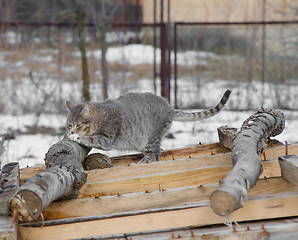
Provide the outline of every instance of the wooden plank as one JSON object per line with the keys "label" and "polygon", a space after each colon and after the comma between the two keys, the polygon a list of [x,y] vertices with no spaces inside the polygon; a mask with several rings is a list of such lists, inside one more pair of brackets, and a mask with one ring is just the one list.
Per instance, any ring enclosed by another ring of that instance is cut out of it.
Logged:
{"label": "wooden plank", "polygon": [[[42,238],[43,239],[65,239],[91,237],[125,233],[147,231],[151,231],[161,229],[171,229],[175,228],[199,226],[222,223],[223,219],[216,215],[210,207],[204,202],[201,206],[192,208],[136,215],[110,218],[83,222],[65,224],[52,226],[36,227],[31,227],[19,226],[20,237],[24,240],[28,239],[33,240]],[[244,221],[282,217],[298,216],[298,194],[290,196],[283,196],[250,200],[244,203],[244,207],[232,213],[231,216],[235,221]]]}
{"label": "wooden plank", "polygon": [[[243,240],[247,240],[266,239],[266,237],[270,236],[270,239],[274,239],[291,240],[298,239],[298,223],[293,223],[273,224],[268,220],[266,221],[255,225],[250,222],[243,224],[240,223],[240,228],[236,227],[235,230],[231,229],[226,226],[207,228],[195,228],[182,230],[178,230],[147,233],[136,233],[117,235],[117,240],[124,240],[128,239],[133,240],[140,240],[144,239],[157,240],[181,239],[188,240],[200,239],[209,240],[228,240],[232,239]],[[112,239],[112,237],[108,239]]]}
{"label": "wooden plank", "polygon": [[[150,193],[128,194],[124,194],[120,196],[112,196],[96,198],[91,198],[79,199],[68,201],[58,202],[54,202],[45,209],[43,211],[44,220],[50,220],[74,217],[83,217],[88,216],[108,214],[120,212],[135,211],[146,209],[179,206],[183,206],[198,201],[208,200],[210,195],[218,186],[218,184],[209,185],[209,184],[198,187],[194,186],[186,188],[181,188],[170,190],[161,189],[161,191],[155,191]],[[298,187],[292,184],[284,179],[280,177],[279,178],[261,179],[248,193],[248,197],[267,194],[273,194],[291,192],[298,192]]]}
{"label": "wooden plank", "polygon": [[[226,148],[220,143],[213,143],[215,144],[199,145],[195,146],[186,148],[182,148],[173,150],[166,150],[161,152],[160,161],[165,161],[169,160],[186,158],[198,156],[221,154],[231,151]],[[114,167],[127,166],[132,163],[137,163],[141,159],[142,155],[140,154],[134,154],[130,155],[115,157],[111,158]],[[24,168],[20,170],[20,179],[24,179],[32,177],[40,172],[45,169],[45,165],[40,167],[36,167]]]}
{"label": "wooden plank", "polygon": [[[168,150],[162,151],[160,157],[160,161],[165,161],[175,159],[179,159],[192,157],[201,156],[220,154],[230,152],[230,149],[226,148],[222,144],[218,142],[219,143],[215,143],[203,145],[198,145],[190,147],[185,148],[181,148],[172,150]],[[118,166],[127,166],[127,165],[132,163],[136,163],[141,159],[142,155],[138,154],[134,154],[134,155],[123,156],[111,158],[113,162],[113,166],[117,167]]]}
{"label": "wooden plank", "polygon": [[19,186],[19,163],[14,162],[6,164],[2,167],[0,178],[0,210],[0,239],[16,239],[17,230],[16,227],[16,220],[14,217],[10,216],[9,201],[12,196],[17,190]]}
{"label": "wooden plank", "polygon": [[[185,169],[193,169],[202,167],[206,166],[227,165],[227,164],[231,165],[231,156],[230,152],[225,154],[222,154],[203,156],[189,158],[189,156],[186,158],[181,160],[167,161],[161,161],[156,163],[152,163],[145,165],[135,165],[128,167],[130,168],[125,167],[102,169],[87,171],[88,177],[86,182],[93,182],[98,181],[98,177],[102,180],[109,179],[122,178],[126,178],[130,176],[140,176],[164,172],[177,171]],[[285,146],[280,146],[278,147],[268,148],[266,151],[266,159],[277,159],[279,155],[284,155],[285,151]],[[42,169],[36,168],[26,168],[21,170],[21,179],[25,179],[33,176],[38,173]],[[288,147],[289,154],[293,154],[298,153],[298,145],[292,145]],[[264,159],[263,154],[260,159]],[[123,158],[128,158],[128,156]]]}
{"label": "wooden plank", "polygon": [[280,156],[279,158],[279,162],[281,170],[281,175],[286,179],[292,183],[298,186],[298,155],[287,155],[283,156]]}
{"label": "wooden plank", "polygon": [[[278,228],[271,228],[267,227],[265,228],[259,227],[258,229],[254,229],[246,230],[248,229],[236,230],[235,232],[231,231],[230,233],[220,234],[221,233],[216,234],[212,234],[208,236],[204,237],[204,240],[228,240],[232,239],[243,240],[267,239],[274,239],[291,240],[298,239],[298,224],[294,224],[290,225],[286,225]],[[183,236],[183,239],[192,239],[190,238],[184,238]]]}
{"label": "wooden plank", "polygon": [[[251,222],[237,223],[241,227],[235,226],[235,230],[222,225],[221,226],[203,227],[194,228],[177,230],[173,229],[169,229],[168,231],[159,231],[143,233],[134,233],[117,235],[117,240],[127,240],[125,239],[136,240],[148,239],[155,240],[166,240],[179,238],[192,240],[197,239],[216,239],[221,240],[228,239],[247,240],[264,239],[268,232],[271,239],[276,239],[289,240],[298,239],[296,236],[298,236],[298,225],[297,218],[284,218],[281,220],[262,220],[262,222]],[[252,233],[262,233],[260,234],[256,234],[256,237],[252,237],[255,235]]]}
{"label": "wooden plank", "polygon": [[[163,161],[152,163],[145,165],[135,165],[127,167],[103,169],[88,171],[87,183],[99,181],[117,179],[155,174],[165,172],[170,172],[177,171],[188,170],[211,166],[215,166],[228,165],[232,166],[230,152],[225,154],[221,154],[188,158],[182,159],[177,160]],[[279,147],[275,148],[270,148],[266,151],[266,155],[267,159],[277,159],[285,151],[284,147]],[[272,176],[276,174],[276,170],[279,170],[279,164],[274,164],[274,173],[270,173],[268,166],[265,160],[264,164],[264,171],[262,177],[266,176],[267,177]],[[290,148],[291,153],[292,152],[297,150],[298,153],[298,147],[294,148]],[[273,167],[273,164],[269,164],[270,167]],[[260,159],[264,159],[263,154]],[[268,176],[265,175],[269,172]],[[277,174],[278,177],[281,174]]]}
{"label": "wooden plank", "polygon": [[[87,182],[79,191],[79,198],[113,195],[136,192],[141,192],[158,190],[161,188],[167,189],[197,185],[210,184],[218,183],[220,179],[226,176],[233,167],[230,165],[223,165],[225,166],[206,167],[195,169],[161,173],[124,178],[107,180],[101,181],[100,173],[97,182]],[[266,178],[280,176],[280,171],[278,161],[267,161],[263,162],[264,169],[261,178],[266,176]]]}

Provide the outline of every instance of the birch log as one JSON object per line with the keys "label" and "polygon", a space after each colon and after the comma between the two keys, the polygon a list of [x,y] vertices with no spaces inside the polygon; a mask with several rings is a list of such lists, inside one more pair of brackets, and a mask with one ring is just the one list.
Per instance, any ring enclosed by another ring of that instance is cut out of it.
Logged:
{"label": "birch log", "polygon": [[87,176],[83,168],[82,163],[89,150],[78,144],[67,139],[64,139],[50,147],[45,157],[45,161],[47,168],[32,178],[31,178],[21,186],[10,202],[10,207],[12,211],[15,210],[18,214],[19,221],[24,222],[32,221],[38,218],[42,209],[48,206],[53,201],[59,198],[76,198],[80,188],[86,181]]}
{"label": "birch log", "polygon": [[248,118],[243,124],[239,132],[233,140],[232,147],[232,156],[233,168],[227,176],[221,183],[219,188],[210,195],[210,204],[215,213],[222,216],[227,216],[235,210],[243,206],[243,198],[246,198],[248,189],[255,185],[262,171],[262,165],[258,154],[265,149],[267,139],[272,136],[275,136],[279,134],[283,131],[285,124],[284,114],[279,111],[262,109]]}

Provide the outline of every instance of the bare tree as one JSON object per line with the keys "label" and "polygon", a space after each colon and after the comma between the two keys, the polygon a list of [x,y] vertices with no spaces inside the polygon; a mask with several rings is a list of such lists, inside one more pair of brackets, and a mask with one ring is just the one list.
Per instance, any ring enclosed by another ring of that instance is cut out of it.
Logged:
{"label": "bare tree", "polygon": [[98,39],[100,44],[101,50],[101,64],[102,74],[103,94],[103,98],[106,99],[108,98],[108,81],[109,83],[108,69],[106,57],[107,51],[109,46],[106,40],[107,33],[111,30],[113,21],[114,21],[118,8],[119,10],[119,5],[113,0],[87,0],[83,2],[88,9],[94,23],[96,32],[99,37]]}
{"label": "bare tree", "polygon": [[90,101],[89,86],[90,81],[89,77],[88,64],[86,55],[86,51],[85,32],[85,14],[80,7],[77,7],[76,12],[76,17],[78,34],[79,38],[78,43],[79,49],[81,53],[82,76],[83,82],[83,97],[85,101]]}

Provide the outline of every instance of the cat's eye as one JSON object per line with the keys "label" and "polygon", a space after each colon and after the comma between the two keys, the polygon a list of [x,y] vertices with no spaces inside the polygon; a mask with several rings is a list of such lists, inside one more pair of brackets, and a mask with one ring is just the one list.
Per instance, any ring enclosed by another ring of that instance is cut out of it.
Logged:
{"label": "cat's eye", "polygon": [[82,126],[82,124],[78,124],[77,123],[76,128],[81,128]]}
{"label": "cat's eye", "polygon": [[71,124],[67,124],[69,125],[67,126],[69,129],[73,127],[72,126]]}

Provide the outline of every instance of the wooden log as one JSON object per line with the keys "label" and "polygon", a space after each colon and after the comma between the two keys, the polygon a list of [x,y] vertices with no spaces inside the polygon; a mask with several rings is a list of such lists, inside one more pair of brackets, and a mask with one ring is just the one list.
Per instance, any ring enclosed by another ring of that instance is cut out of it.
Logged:
{"label": "wooden log", "polygon": [[84,159],[82,163],[85,170],[100,169],[109,168],[113,167],[113,164],[111,160],[107,155],[99,153],[93,153],[95,154],[90,154]]}
{"label": "wooden log", "polygon": [[[48,226],[46,222],[44,227],[38,227],[20,226],[19,231],[21,239],[28,239],[32,240],[39,239],[68,239],[101,236],[146,231],[151,231],[163,229],[186,228],[196,226],[206,226],[206,225],[222,223],[222,219],[212,211],[207,201],[201,203],[197,203],[196,206],[187,206],[184,208],[160,211],[153,212],[153,211],[125,214],[98,216],[98,219],[91,219],[87,221],[83,218],[73,223],[67,223],[67,220],[56,221],[56,225]],[[298,198],[298,193],[290,195],[282,194],[283,195],[262,197],[250,200],[245,202],[245,207],[236,211],[231,214],[232,219],[236,221],[247,221],[259,219],[267,219],[281,217],[297,216],[298,212],[297,204]]]}
{"label": "wooden log", "polygon": [[284,155],[286,156],[281,156],[278,158],[281,170],[281,175],[286,179],[292,183],[298,186],[298,155]]}
{"label": "wooden log", "polygon": [[59,142],[51,146],[46,155],[45,160],[47,168],[32,178],[22,185],[11,201],[10,206],[11,210],[17,212],[19,221],[34,221],[40,214],[42,209],[49,205],[53,201],[59,198],[76,198],[80,187],[86,182],[86,178],[87,176],[82,166],[82,162],[88,153],[88,149],[85,148],[74,142],[67,139],[64,139]]}
{"label": "wooden log", "polygon": [[17,239],[17,234],[16,219],[12,216],[10,216],[9,201],[10,199],[17,190],[19,186],[19,167],[18,163],[14,162],[13,163],[9,163],[3,166],[0,176],[0,232],[0,239],[7,239],[9,240],[13,239]]}
{"label": "wooden log", "polygon": [[[232,143],[234,138],[236,137],[238,133],[238,129],[236,128],[231,127],[227,126],[222,126],[218,128],[217,129],[220,143],[227,148],[232,149]],[[273,146],[283,145],[282,143],[275,139],[268,139],[266,143],[268,145],[265,147],[270,146],[268,147]]]}
{"label": "wooden log", "polygon": [[211,194],[210,199],[211,206],[215,213],[219,215],[224,216],[231,214],[235,210],[243,206],[243,199],[246,198],[248,189],[254,186],[262,171],[262,165],[258,153],[263,151],[266,146],[266,142],[269,137],[278,135],[283,131],[285,123],[284,115],[282,112],[262,109],[247,119],[243,124],[240,131],[233,140],[232,155],[233,169],[222,182],[218,190]]}
{"label": "wooden log", "polygon": [[237,128],[233,128],[226,126],[222,126],[218,128],[217,128],[219,139],[220,142],[226,147],[230,149],[232,149],[232,142],[236,135],[237,135],[238,131],[238,129]]}
{"label": "wooden log", "polygon": [[[161,188],[152,192],[148,193],[143,192],[131,194],[122,194],[111,196],[96,198],[75,199],[68,201],[56,201],[52,203],[46,208],[43,211],[44,220],[50,220],[66,218],[90,216],[116,213],[119,212],[136,211],[148,209],[189,205],[195,202],[208,200],[210,195],[218,186],[218,184],[206,184],[208,185],[194,186],[184,188],[168,189]],[[276,178],[262,179],[258,181],[255,187],[249,192],[248,197],[255,197],[259,195],[280,194],[290,192],[298,192],[298,187],[287,181],[281,177]]]}

